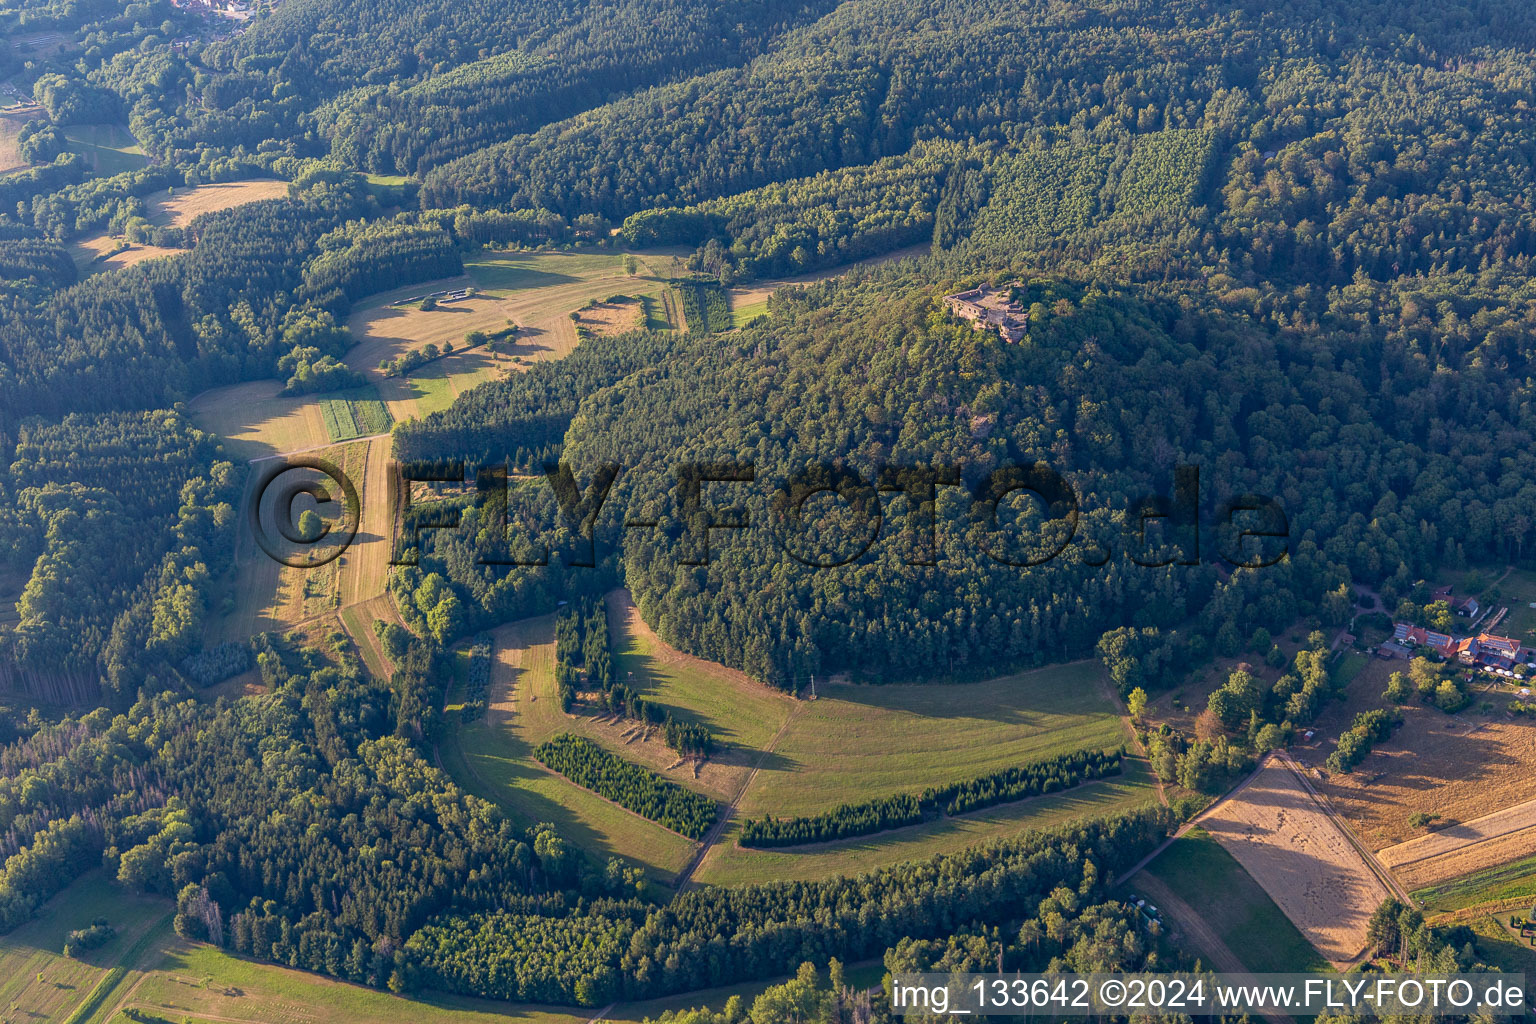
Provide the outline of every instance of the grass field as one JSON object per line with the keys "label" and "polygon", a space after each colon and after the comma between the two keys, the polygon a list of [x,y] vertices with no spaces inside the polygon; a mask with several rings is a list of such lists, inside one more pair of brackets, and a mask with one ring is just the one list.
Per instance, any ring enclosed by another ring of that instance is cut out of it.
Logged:
{"label": "grass field", "polygon": [[1423,903],[1427,914],[1454,911],[1502,900],[1528,897],[1536,901],[1536,855],[1507,864],[1489,868],[1437,885],[1414,891],[1412,895]]}
{"label": "grass field", "polygon": [[1154,804],[1158,800],[1154,780],[1143,761],[1127,758],[1123,775],[1089,783],[1073,789],[875,835],[811,846],[771,849],[748,849],[737,846],[734,839],[736,821],[712,849],[694,875],[695,882],[714,885],[742,885],[788,880],[809,880],[860,873],[882,867],[1015,837],[1029,831],[1052,827],[1083,819],[1106,816]]}
{"label": "grass field", "polygon": [[[622,590],[608,595],[617,676],[683,720],[705,724],[723,746],[697,773],[654,737],[641,737],[630,723],[562,712],[555,697],[551,619],[531,620],[498,631],[497,676],[487,721],[463,724],[443,752],[445,764],[473,790],[504,805],[524,821],[562,821],[582,845],[646,865],[656,880],[670,881],[697,847],[542,770],[530,757],[533,746],[564,731],[586,736],[625,758],[724,802],[741,794],[738,815],[815,813],[845,802],[909,791],[1086,746],[1118,747],[1125,739],[1119,714],[1107,698],[1096,664],[1082,663],[960,686],[862,686],[822,684],[818,701],[798,701],[733,670],[677,652],[649,631]],[[742,849],[734,843],[735,822],[707,853],[695,879],[704,884],[728,884],[849,874],[1061,823],[1145,805],[1157,799],[1153,780],[1141,760],[1128,760],[1125,775],[1059,793],[874,836],[815,846],[773,850]]]}
{"label": "grass field", "polygon": [[731,312],[733,326],[739,328],[745,326],[757,317],[766,315],[768,303],[764,301],[742,304],[733,304]]}
{"label": "grass field", "polygon": [[805,705],[740,803],[742,814],[811,815],[840,805],[903,792],[918,792],[930,785],[973,778],[1013,765],[1090,747],[1111,749],[1127,742],[1118,710],[1108,700],[1098,661],[1083,661],[969,684],[891,685],[818,684],[819,700]]}
{"label": "grass field", "polygon": [[1195,828],[1172,844],[1146,869],[1203,916],[1204,921],[1248,968],[1256,972],[1278,972],[1328,969],[1325,962],[1265,892],[1230,854],[1203,829]]}
{"label": "grass field", "polygon": [[[159,930],[169,931],[170,904],[163,900],[126,893],[110,882],[102,870],[91,872],[45,904],[36,919],[0,938],[0,1005],[9,1008],[7,1020],[64,1021],[105,1020],[107,1015],[98,1007],[97,1012],[73,1019],[72,1015],[94,996],[104,1001],[120,990],[122,971],[114,972],[114,967],[134,967]],[[87,926],[97,917],[105,917],[119,934],[103,946],[74,960],[61,955],[67,932]]]}
{"label": "grass field", "polygon": [[147,158],[137,141],[124,127],[114,124],[71,125],[63,130],[69,149],[81,155],[87,165],[99,174],[111,175],[140,168],[147,164]]}
{"label": "grass field", "polygon": [[[626,592],[616,591],[608,595],[609,619],[612,631],[616,678],[672,712],[679,720],[708,727],[722,748],[704,767],[695,781],[691,772],[664,773],[725,801],[735,797],[762,751],[794,713],[798,703],[788,695],[756,681],[738,671],[676,651],[657,637],[642,620]],[[658,771],[677,759],[659,740],[632,744],[626,755]],[[583,731],[611,748],[614,730],[590,726]]]}
{"label": "grass field", "polygon": [[99,272],[124,268],[151,259],[177,255],[181,250],[150,245],[134,244],[115,252],[123,241],[104,234],[71,241],[67,247],[80,275],[85,276]]}
{"label": "grass field", "polygon": [[697,844],[612,803],[543,768],[532,758],[532,750],[542,741],[579,723],[560,709],[554,677],[553,616],[504,625],[495,631],[496,649],[489,709],[482,720],[461,723],[441,748],[444,765],[467,789],[495,802],[523,823],[552,822],[562,836],[601,856],[617,856],[645,869],[651,880],[670,884],[693,856]]}

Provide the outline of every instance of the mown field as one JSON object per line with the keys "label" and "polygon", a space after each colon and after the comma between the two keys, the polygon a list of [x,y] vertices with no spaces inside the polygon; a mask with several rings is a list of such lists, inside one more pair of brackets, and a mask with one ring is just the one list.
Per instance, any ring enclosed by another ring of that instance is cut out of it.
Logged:
{"label": "mown field", "polygon": [[1109,702],[1098,662],[1085,661],[968,684],[865,685],[817,683],[818,700],[806,704],[780,740],[740,804],[742,814],[811,815],[845,804],[902,792],[918,792],[930,785],[982,776],[1009,766],[1086,748],[1113,749],[1128,741],[1117,708]]}
{"label": "mown field", "polygon": [[1204,922],[1249,969],[1258,972],[1279,972],[1327,969],[1327,964],[1262,888],[1210,834],[1197,827],[1170,845],[1145,871],[1167,885],[1181,899],[1202,916]]}
{"label": "mown field", "polygon": [[[226,641],[241,641],[259,632],[278,631],[334,613],[344,605],[343,588],[349,570],[359,572],[372,536],[361,528],[353,546],[339,558],[319,567],[306,569],[280,565],[258,546],[242,520],[238,542],[236,573],[226,592],[233,601],[233,609],[210,615],[206,642],[210,645]],[[368,444],[351,443],[322,449],[314,453],[339,467],[356,485],[366,527],[373,497],[368,470],[370,462]],[[339,496],[335,510],[325,509],[327,515],[340,515],[342,505]],[[374,581],[381,590],[382,580]]]}
{"label": "mown field", "polygon": [[1125,739],[1120,719],[1101,685],[1096,666],[1073,664],[966,686],[822,686],[819,701],[798,701],[728,668],[676,652],[647,628],[623,591],[608,595],[617,677],[684,720],[708,726],[723,748],[698,771],[631,723],[560,711],[553,676],[552,619],[531,620],[498,629],[497,668],[490,709],[484,721],[462,724],[443,761],[470,788],[501,803],[524,821],[562,821],[584,846],[644,864],[658,881],[668,881],[686,863],[696,846],[543,770],[531,757],[533,746],[564,731],[586,736],[622,757],[723,802],[741,797],[736,818],[707,853],[694,878],[699,883],[727,885],[850,874],[1070,821],[1146,805],[1156,800],[1155,786],[1144,761],[1128,759],[1125,774],[1073,789],[880,834],[818,845],[769,850],[739,848],[733,839],[742,817],[753,813],[802,814],[987,772],[1086,746],[1118,747]]}
{"label": "mown field", "polygon": [[34,113],[25,114],[0,114],[0,174],[9,173],[29,166],[21,157],[19,149],[18,136],[23,126],[30,120],[35,119],[38,115]]}
{"label": "mown field", "polygon": [[733,822],[696,871],[692,880],[703,885],[739,885],[853,875],[885,866],[1015,837],[1029,831],[1061,825],[1074,821],[1117,814],[1157,802],[1154,778],[1143,761],[1127,758],[1123,775],[1082,785],[1072,789],[887,832],[824,844],[773,849],[750,849],[737,846],[733,837],[740,820]]}
{"label": "mown field", "polygon": [[88,166],[99,174],[110,175],[141,168],[147,164],[147,158],[137,141],[125,127],[115,124],[70,125],[63,130],[70,151],[80,154]]}
{"label": "mown field", "polygon": [[625,756],[722,800],[735,799],[764,750],[799,707],[794,698],[724,666],[678,652],[655,635],[645,623],[625,591],[610,592],[607,600],[616,678],[672,712],[680,720],[708,728],[721,748],[695,777],[691,770],[665,771],[678,758],[656,738],[636,742],[620,739],[624,730],[583,719],[580,731],[613,750],[622,747]]}
{"label": "mown field", "polygon": [[[6,1020],[82,1023],[108,1020],[111,1000],[122,991],[125,975],[146,956],[146,948],[169,930],[171,907],[167,901],[125,893],[97,869],[43,905],[38,917],[0,938],[0,1006],[6,1007]],[[62,956],[66,933],[89,926],[97,917],[104,917],[117,931],[117,936],[101,947],[73,959]]]}
{"label": "mown field", "polygon": [[149,221],[155,225],[184,227],[201,214],[234,208],[250,202],[287,197],[289,182],[275,179],[248,179],[172,189],[150,197],[147,203]]}
{"label": "mown field", "polygon": [[489,707],[482,720],[461,723],[442,746],[443,765],[469,790],[500,805],[522,823],[552,822],[561,835],[600,857],[616,856],[645,869],[650,879],[669,885],[690,861],[698,844],[624,809],[544,768],[531,756],[534,746],[581,723],[560,709],[554,677],[553,615],[503,626],[494,631],[496,647]]}

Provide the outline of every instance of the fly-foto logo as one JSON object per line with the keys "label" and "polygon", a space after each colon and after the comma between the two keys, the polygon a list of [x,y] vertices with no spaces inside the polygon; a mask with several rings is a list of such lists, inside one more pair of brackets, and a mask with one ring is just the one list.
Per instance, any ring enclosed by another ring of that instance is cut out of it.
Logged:
{"label": "fly-foto logo", "polygon": [[[568,568],[598,565],[598,525],[605,513],[621,532],[660,531],[669,539],[678,565],[705,566],[728,532],[766,528],[786,557],[808,568],[831,569],[863,559],[888,540],[901,546],[900,559],[910,565],[939,565],[946,547],[938,534],[972,543],[993,563],[1028,569],[1067,555],[1088,566],[1103,566],[1115,557],[1114,542],[1102,536],[1078,536],[1084,512],[1077,490],[1067,478],[1045,463],[1004,465],[981,475],[967,488],[962,466],[885,466],[867,478],[848,466],[815,463],[779,482],[760,481],[753,463],[723,462],[677,463],[669,480],[670,514],[664,519],[627,516],[609,504],[623,467],[610,463],[593,468],[584,485],[566,462],[544,466],[543,483],[553,498],[554,516],[567,542],[559,557]],[[1288,557],[1290,527],[1280,502],[1266,496],[1242,493],[1202,510],[1199,466],[1175,467],[1168,493],[1143,495],[1120,508],[1118,545],[1125,560],[1147,567],[1202,565],[1206,548],[1234,567],[1258,568],[1276,564]],[[536,535],[515,546],[509,539],[511,480],[504,465],[480,466],[471,474],[463,461],[392,464],[388,522],[395,523],[391,564],[417,565],[421,539],[427,531],[462,529],[464,508],[471,502],[480,509],[479,527],[509,542],[477,556],[480,565],[512,567],[548,565],[552,554],[547,539]],[[312,568],[336,558],[356,538],[361,517],[356,487],[337,466],[303,455],[266,470],[253,489],[247,514],[259,545],[282,564]],[[474,490],[458,501],[412,499],[422,486],[469,488]],[[899,538],[885,537],[890,502],[901,501]],[[768,499],[755,518],[749,507],[753,494]]]}

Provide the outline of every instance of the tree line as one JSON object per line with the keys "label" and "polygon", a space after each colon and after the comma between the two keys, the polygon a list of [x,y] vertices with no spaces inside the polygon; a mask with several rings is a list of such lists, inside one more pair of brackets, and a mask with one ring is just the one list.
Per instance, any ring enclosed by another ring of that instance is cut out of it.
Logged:
{"label": "tree line", "polygon": [[915,824],[936,814],[949,816],[1076,786],[1085,782],[1121,773],[1123,752],[1085,749],[1022,765],[1016,765],[987,775],[925,789],[921,794],[901,794],[857,804],[843,804],[834,810],[814,816],[779,819],[771,815],[742,822],[737,841],[744,847],[775,847],[827,842]]}
{"label": "tree line", "polygon": [[715,802],[611,753],[589,740],[566,732],[540,744],[532,753],[541,763],[581,786],[673,831],[695,840],[701,839],[717,819],[719,807]]}

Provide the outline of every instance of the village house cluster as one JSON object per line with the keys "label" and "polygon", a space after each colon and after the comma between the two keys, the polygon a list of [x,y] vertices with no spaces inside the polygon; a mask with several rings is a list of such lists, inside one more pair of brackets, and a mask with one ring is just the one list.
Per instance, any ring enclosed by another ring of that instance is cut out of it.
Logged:
{"label": "village house cluster", "polygon": [[[1518,640],[1485,631],[1462,637],[1404,622],[1396,622],[1394,627],[1392,640],[1382,644],[1376,652],[1381,657],[1408,657],[1415,648],[1428,648],[1446,660],[1504,675],[1512,674],[1517,665],[1536,669],[1536,649],[1523,646]],[[1455,598],[1449,586],[1435,590],[1433,597],[1436,602],[1444,601],[1455,614],[1476,623],[1481,608],[1473,597]],[[1503,616],[1495,614],[1493,625]]]}
{"label": "village house cluster", "polygon": [[1023,340],[1028,324],[1028,315],[1023,306],[1012,298],[1013,289],[1020,283],[1016,282],[1000,288],[993,288],[987,285],[945,296],[944,305],[955,315],[970,322],[975,330],[995,329],[1004,341],[1017,343]]}

